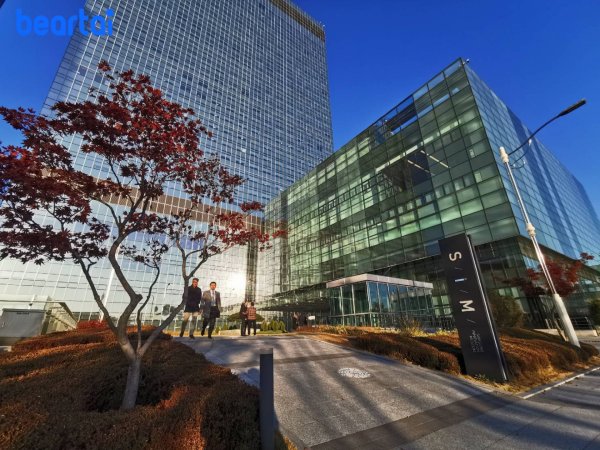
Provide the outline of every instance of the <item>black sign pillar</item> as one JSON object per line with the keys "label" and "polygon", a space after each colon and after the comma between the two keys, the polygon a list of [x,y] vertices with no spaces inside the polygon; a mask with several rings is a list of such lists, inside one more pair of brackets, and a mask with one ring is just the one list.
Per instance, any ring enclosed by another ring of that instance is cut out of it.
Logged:
{"label": "black sign pillar", "polygon": [[452,310],[459,336],[467,373],[473,376],[482,375],[493,381],[502,382],[507,381],[507,375],[506,366],[488,302],[483,287],[480,269],[469,238],[466,234],[462,234],[439,240],[442,262],[442,267],[445,271]]}

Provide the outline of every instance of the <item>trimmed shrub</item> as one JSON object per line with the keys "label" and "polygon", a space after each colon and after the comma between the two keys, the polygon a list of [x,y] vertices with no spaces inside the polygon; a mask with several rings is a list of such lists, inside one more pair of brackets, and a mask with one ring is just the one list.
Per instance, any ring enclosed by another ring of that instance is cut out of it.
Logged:
{"label": "trimmed shrub", "polygon": [[[455,374],[466,372],[458,334],[454,332],[437,333],[424,336],[407,336],[402,333],[380,332],[376,329],[336,326],[322,326],[317,329],[308,329],[302,332],[320,335],[323,340],[360,349],[387,356],[391,358],[410,362],[429,368]],[[568,372],[579,370],[589,363],[591,358],[599,355],[598,349],[588,344],[582,343],[580,348],[572,346],[556,336],[521,328],[507,328],[502,330],[500,339],[507,363],[511,387],[521,389],[548,383]]]}
{"label": "trimmed shrub", "polygon": [[[574,371],[578,369],[578,365],[588,362],[591,357],[598,355],[598,351],[592,346],[588,344],[582,344],[581,350],[564,342],[559,337],[536,331],[519,328],[509,328],[501,330],[500,339],[507,363],[511,383],[520,387],[533,386],[546,383],[552,380],[552,374]],[[435,346],[438,350],[453,354],[459,361],[464,372],[464,367],[458,334],[455,333],[441,336],[437,335],[418,339]]]}
{"label": "trimmed shrub", "polygon": [[137,407],[129,411],[118,411],[125,385],[127,364],[111,332],[106,330],[87,329],[49,335],[24,341],[15,346],[12,351],[0,355],[0,448],[82,448],[141,449],[224,448],[256,449],[260,447],[258,420],[258,391],[235,377],[228,369],[213,365],[188,347],[174,341],[167,335],[163,335],[153,345],[144,359]]}
{"label": "trimmed shrub", "polygon": [[382,330],[380,329],[369,327],[360,327],[340,325],[319,325],[315,327],[307,326],[298,327],[296,331],[302,332],[315,333],[324,333],[341,335],[346,336],[358,336],[363,335],[369,333],[373,333],[373,334],[382,332]]}
{"label": "trimmed shrub", "polygon": [[[240,314],[239,312],[231,314],[227,317],[227,321],[231,322],[240,321]],[[259,321],[263,321],[264,319],[261,315],[257,313],[256,316],[256,320]]]}
{"label": "trimmed shrub", "polygon": [[456,374],[460,373],[460,366],[455,356],[444,353],[430,345],[411,338],[394,333],[369,333],[351,338],[352,345],[357,348],[379,354],[389,356],[393,358],[411,362],[421,366],[446,372]]}
{"label": "trimmed shrub", "polygon": [[106,320],[101,321],[97,320],[90,320],[86,321],[81,321],[77,322],[77,329],[79,330],[92,329],[97,329],[104,330],[108,329],[108,325],[106,321]]}
{"label": "trimmed shrub", "polygon": [[239,311],[228,316],[227,319],[228,322],[235,322],[240,320],[240,315]]}

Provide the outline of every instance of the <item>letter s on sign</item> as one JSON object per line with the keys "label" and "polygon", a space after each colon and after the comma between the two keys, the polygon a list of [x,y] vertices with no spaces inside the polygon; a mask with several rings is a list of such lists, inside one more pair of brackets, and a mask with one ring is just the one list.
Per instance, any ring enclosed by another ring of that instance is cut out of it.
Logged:
{"label": "letter s on sign", "polygon": [[449,258],[451,261],[455,261],[462,258],[462,254],[460,252],[456,252],[452,254],[449,254]]}

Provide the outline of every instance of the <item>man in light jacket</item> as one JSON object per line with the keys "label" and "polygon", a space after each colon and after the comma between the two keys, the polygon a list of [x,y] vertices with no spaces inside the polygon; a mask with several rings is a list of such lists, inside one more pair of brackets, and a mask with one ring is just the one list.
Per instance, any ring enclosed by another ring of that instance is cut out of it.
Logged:
{"label": "man in light jacket", "polygon": [[212,335],[215,325],[216,318],[220,317],[221,305],[220,293],[216,289],[217,284],[214,280],[210,284],[210,288],[208,291],[204,291],[202,295],[202,301],[203,321],[201,335],[203,336],[208,325],[208,338],[212,340]]}

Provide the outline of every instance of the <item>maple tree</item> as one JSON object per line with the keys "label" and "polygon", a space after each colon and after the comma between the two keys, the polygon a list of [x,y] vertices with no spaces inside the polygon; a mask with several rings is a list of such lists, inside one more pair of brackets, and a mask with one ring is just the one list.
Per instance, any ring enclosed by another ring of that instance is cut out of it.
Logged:
{"label": "maple tree", "polygon": [[[581,253],[579,259],[566,262],[562,262],[547,258],[546,263],[549,272],[557,292],[562,298],[567,297],[577,290],[580,277],[580,273],[587,262],[595,258],[587,253]],[[527,297],[535,297],[541,295],[551,295],[544,274],[540,266],[536,269],[528,268],[526,272],[526,277],[513,280],[520,286]]]}
{"label": "maple tree", "polygon": [[[107,258],[129,300],[117,321],[106,320],[130,365],[121,409],[129,409],[135,406],[139,384],[142,358],[152,343],[184,307],[191,279],[209,258],[236,246],[254,243],[261,249],[266,248],[270,240],[284,232],[265,233],[256,214],[263,206],[256,202],[236,204],[235,191],[245,180],[228,171],[216,157],[207,156],[200,148],[200,137],[210,138],[211,134],[191,109],[167,100],[146,75],[135,75],[132,70],[114,73],[108,63],[104,61],[97,65],[106,82],[105,92],[93,91],[90,99],[82,102],[58,102],[52,108],[51,118],[38,115],[32,110],[0,108],[0,116],[25,136],[21,145],[0,146],[0,258],[12,257],[24,262],[71,261],[80,267],[96,302],[106,318],[111,317],[96,286],[97,276],[93,267]],[[160,276],[162,258],[174,246],[181,258],[181,273],[184,289],[181,302],[158,327],[143,334],[141,315]],[[150,284],[136,291],[117,256],[152,269],[154,276]],[[69,150],[67,144],[72,137],[81,140],[80,153],[102,165],[102,175],[93,176],[85,172]],[[166,195],[166,187],[178,188],[185,200]],[[128,325],[133,317],[137,323],[136,333],[131,333]],[[138,244],[140,234],[145,244]],[[236,205],[226,209],[225,204]]]}

